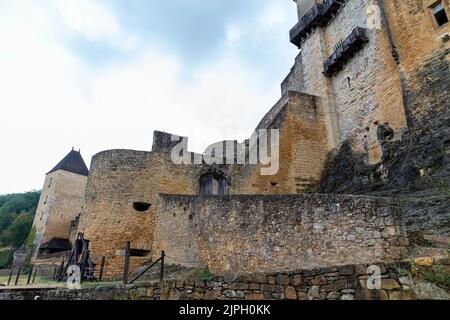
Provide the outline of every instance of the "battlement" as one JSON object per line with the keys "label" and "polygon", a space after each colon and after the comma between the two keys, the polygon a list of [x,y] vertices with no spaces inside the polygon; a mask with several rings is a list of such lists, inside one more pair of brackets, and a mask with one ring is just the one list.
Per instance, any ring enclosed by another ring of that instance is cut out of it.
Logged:
{"label": "battlement", "polygon": [[343,4],[344,4],[345,0],[325,0],[320,4],[316,4],[300,18],[299,22],[290,30],[290,38],[292,43],[300,47],[302,41],[313,28],[326,26]]}

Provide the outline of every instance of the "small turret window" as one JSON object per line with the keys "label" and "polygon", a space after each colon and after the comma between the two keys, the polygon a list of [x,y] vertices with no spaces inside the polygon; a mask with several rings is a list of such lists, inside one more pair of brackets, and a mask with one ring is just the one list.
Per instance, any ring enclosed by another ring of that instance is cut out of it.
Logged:
{"label": "small turret window", "polygon": [[443,1],[438,1],[437,3],[430,7],[432,13],[436,22],[438,27],[442,26],[447,23],[449,22],[448,16],[444,6]]}
{"label": "small turret window", "polygon": [[150,203],[142,202],[134,202],[133,205],[134,210],[135,210],[139,212],[146,212],[150,209],[151,205]]}

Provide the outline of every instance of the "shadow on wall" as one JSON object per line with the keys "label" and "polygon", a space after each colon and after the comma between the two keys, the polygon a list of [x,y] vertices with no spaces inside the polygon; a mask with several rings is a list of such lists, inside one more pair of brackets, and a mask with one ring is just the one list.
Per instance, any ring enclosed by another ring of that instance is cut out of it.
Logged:
{"label": "shadow on wall", "polygon": [[378,130],[378,139],[383,150],[382,161],[378,164],[370,166],[367,162],[367,154],[356,152],[352,150],[350,142],[345,140],[340,149],[330,152],[321,178],[320,191],[326,193],[339,193],[362,194],[379,191],[398,190],[408,192],[439,187],[444,188],[450,186],[450,115],[446,115],[429,122],[427,126],[406,131],[398,141],[394,137],[394,132],[387,124],[379,125]]}

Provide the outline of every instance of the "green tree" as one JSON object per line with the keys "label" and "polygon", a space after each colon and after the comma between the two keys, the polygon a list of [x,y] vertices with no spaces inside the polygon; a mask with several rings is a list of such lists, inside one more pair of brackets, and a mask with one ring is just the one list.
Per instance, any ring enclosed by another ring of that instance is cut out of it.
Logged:
{"label": "green tree", "polygon": [[33,216],[28,213],[20,213],[17,217],[11,226],[3,233],[2,238],[2,242],[6,244],[12,245],[14,247],[19,247],[23,244],[29,233],[33,222]]}
{"label": "green tree", "polygon": [[0,216],[0,233],[8,228],[14,221],[17,217],[17,216],[15,213],[9,212],[1,215]]}
{"label": "green tree", "polygon": [[19,194],[0,195],[0,247],[5,246],[12,246],[16,247],[22,245],[22,243],[29,234],[33,218],[40,196],[40,192],[35,191]]}

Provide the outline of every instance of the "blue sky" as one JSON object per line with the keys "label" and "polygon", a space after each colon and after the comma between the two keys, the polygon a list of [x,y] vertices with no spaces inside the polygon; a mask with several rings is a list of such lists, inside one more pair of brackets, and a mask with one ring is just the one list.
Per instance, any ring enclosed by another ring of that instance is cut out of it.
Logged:
{"label": "blue sky", "polygon": [[289,71],[298,50],[288,40],[288,31],[296,23],[296,6],[292,0],[38,0],[0,0],[0,102],[3,123],[0,128],[2,157],[0,157],[0,194],[41,188],[45,173],[73,147],[80,149],[88,165],[93,154],[103,150],[119,148],[143,150],[151,150],[153,130],[161,130],[190,137],[190,149],[201,152],[209,143],[224,139],[244,139],[249,136],[261,118],[280,97],[279,85]]}

